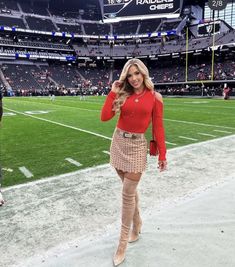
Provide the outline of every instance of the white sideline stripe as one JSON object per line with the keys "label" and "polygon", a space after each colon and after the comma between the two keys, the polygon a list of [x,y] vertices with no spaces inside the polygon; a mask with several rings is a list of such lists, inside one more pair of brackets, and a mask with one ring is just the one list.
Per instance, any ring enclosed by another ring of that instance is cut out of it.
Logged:
{"label": "white sideline stripe", "polygon": [[[207,124],[203,123],[199,123],[190,121],[186,121],[170,119],[164,118],[165,121],[170,121],[179,123],[192,124],[203,126],[211,127],[215,127],[229,129],[235,130],[235,128],[233,127],[223,126]],[[61,105],[57,105],[57,107],[61,107],[61,106],[69,108],[73,108],[82,110],[91,111],[100,112],[100,110],[93,110],[81,108],[76,107],[72,107]],[[25,114],[17,111],[13,111],[20,114],[27,115]],[[40,104],[49,105],[51,104],[45,103],[37,103]],[[12,111],[11,109],[5,107],[4,109],[6,109]],[[34,118],[41,119],[37,117],[36,117]],[[23,101],[26,102],[28,103],[28,101]],[[67,127],[71,127],[73,126],[69,126]],[[112,138],[108,139],[111,140],[111,139]],[[34,117],[33,115],[32,117]],[[44,120],[46,120],[45,118]]]}
{"label": "white sideline stripe", "polygon": [[71,158],[65,158],[65,160],[79,167],[83,165],[82,164],[78,162]]}
{"label": "white sideline stripe", "polygon": [[217,137],[217,136],[211,134],[203,133],[197,133],[204,136]]}
{"label": "white sideline stripe", "polygon": [[33,174],[24,166],[20,167],[19,166],[19,170],[23,173],[26,178],[30,178],[33,177]]}
{"label": "white sideline stripe", "polygon": [[[48,177],[33,181],[23,184],[16,185],[10,186],[6,188],[2,188],[2,191],[5,192],[10,190],[19,188],[26,187],[30,185],[33,186],[39,184],[46,183],[50,181],[57,180],[74,175],[84,173],[88,173],[94,171],[94,170],[98,170],[106,168],[110,168],[111,172],[112,170],[109,163],[107,163],[105,164],[99,165],[94,167],[90,167],[80,170],[55,176]],[[233,138],[235,138],[235,135],[229,135],[231,136],[227,136],[219,138],[213,139],[187,145],[169,149],[169,153],[176,150],[179,151],[189,147],[190,148],[196,148],[202,144],[205,144],[218,142],[219,139],[221,141]]]}
{"label": "white sideline stripe", "polygon": [[[83,110],[93,112],[100,112],[100,110],[96,110],[88,109],[84,108],[74,107],[63,105],[52,104],[54,105],[52,106],[57,108],[62,107],[76,109]],[[21,100],[20,102],[39,104],[43,105],[47,105],[51,107],[52,107],[51,102],[49,103],[36,102],[32,102],[25,100]],[[74,100],[73,102],[78,103],[78,102]],[[55,101],[57,102],[61,101],[59,100]],[[88,103],[87,100],[86,103]],[[17,99],[12,99],[15,100]]]}
{"label": "white sideline stripe", "polygon": [[72,172],[61,174],[60,175],[43,178],[39,180],[37,180],[23,184],[21,184],[10,186],[4,189],[5,188],[1,188],[1,191],[8,191],[14,188],[15,189],[20,188],[31,185],[36,185],[51,181],[52,181],[64,178],[75,175],[83,173],[87,173],[92,172],[92,171],[106,168],[110,167],[110,164],[106,163],[106,164],[95,166],[97,167],[90,167]]}
{"label": "white sideline stripe", "polygon": [[177,136],[180,138],[189,140],[198,141],[198,139],[188,137],[182,136]]}
{"label": "white sideline stripe", "polygon": [[40,120],[48,122],[54,124],[68,128],[79,131],[87,133],[93,135],[100,137],[105,139],[112,140],[112,138],[99,134],[86,130],[72,126],[57,122],[53,121],[43,118],[38,117],[28,114],[26,114],[22,112],[12,110],[8,108],[4,108],[6,109],[19,114],[30,117]]}
{"label": "white sideline stripe", "polygon": [[212,130],[218,132],[231,134],[232,132],[220,130]]}
{"label": "white sideline stripe", "polygon": [[110,155],[110,152],[108,151],[101,151],[104,153]]}
{"label": "white sideline stripe", "polygon": [[[221,108],[222,109],[235,109],[235,107],[224,106],[220,106],[220,107],[218,106],[209,106],[209,105],[207,106],[203,106],[203,108],[214,108],[218,109],[218,107]],[[181,104],[171,103],[168,102],[165,106],[165,107],[172,106],[182,106]],[[190,102],[188,102],[189,104],[187,105],[186,102],[184,102],[185,106],[188,106],[192,107]]]}
{"label": "white sideline stripe", "polygon": [[2,168],[2,170],[10,172],[13,172],[13,169],[9,168]]}
{"label": "white sideline stripe", "polygon": [[185,121],[170,119],[166,119],[166,118],[163,120],[170,121],[179,123],[192,124],[199,125],[201,126],[214,127],[229,129],[231,129],[235,130],[235,129],[234,127],[222,126],[208,124],[202,123],[198,123],[189,121]]}
{"label": "white sideline stripe", "polygon": [[173,145],[177,145],[177,144],[166,141],[165,142],[166,144]]}
{"label": "white sideline stripe", "polygon": [[17,114],[10,112],[4,112],[3,114],[4,118],[6,116],[15,116]]}

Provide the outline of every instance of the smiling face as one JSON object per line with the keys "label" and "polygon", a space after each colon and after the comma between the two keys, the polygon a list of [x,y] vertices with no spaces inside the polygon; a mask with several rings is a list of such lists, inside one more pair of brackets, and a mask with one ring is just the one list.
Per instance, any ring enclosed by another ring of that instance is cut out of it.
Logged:
{"label": "smiling face", "polygon": [[141,91],[144,87],[144,77],[142,73],[139,70],[136,65],[132,65],[129,69],[127,75],[127,79],[129,83],[134,89],[134,91]]}

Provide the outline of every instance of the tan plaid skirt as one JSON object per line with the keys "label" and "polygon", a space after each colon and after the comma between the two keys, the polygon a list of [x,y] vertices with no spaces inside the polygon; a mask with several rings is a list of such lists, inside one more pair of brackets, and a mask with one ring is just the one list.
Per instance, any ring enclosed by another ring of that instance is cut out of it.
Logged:
{"label": "tan plaid skirt", "polygon": [[147,161],[147,141],[144,134],[126,132],[116,128],[114,132],[111,144],[110,151],[110,164],[115,168],[124,172],[142,173],[146,169]]}

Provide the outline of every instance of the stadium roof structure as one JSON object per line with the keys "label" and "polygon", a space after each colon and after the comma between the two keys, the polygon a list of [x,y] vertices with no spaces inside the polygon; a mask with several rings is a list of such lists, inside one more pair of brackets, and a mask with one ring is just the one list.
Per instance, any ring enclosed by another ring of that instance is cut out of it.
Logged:
{"label": "stadium roof structure", "polygon": [[61,8],[68,7],[68,9],[75,8],[78,10],[78,9],[82,9],[88,6],[96,6],[100,8],[102,4],[103,0],[18,0],[18,2],[23,3],[47,3],[51,5],[49,6],[56,7],[58,10],[61,6]]}
{"label": "stadium roof structure", "polygon": [[[135,0],[127,0],[129,7],[124,9],[124,14],[120,14],[118,10],[118,12],[114,11],[114,13],[109,11],[105,13],[105,1],[107,4],[107,0],[18,0],[19,3],[27,3],[31,5],[38,5],[44,7],[48,7],[51,11],[55,10],[55,14],[61,14],[65,16],[72,17],[77,17],[79,13],[79,15],[85,15],[90,14],[89,19],[87,15],[85,19],[82,16],[82,20],[90,20],[90,22],[97,21],[107,23],[113,23],[126,20],[141,20],[157,18],[177,18],[183,13],[184,7],[193,6],[200,6],[204,11],[208,0],[176,0],[171,3],[174,3],[174,8],[170,10],[164,10],[166,11],[158,10],[153,12],[148,10],[146,14],[144,10],[143,13],[129,14],[133,11],[132,5]],[[227,22],[234,26],[234,22],[235,18],[231,13],[232,21]],[[227,0],[228,3],[232,3],[233,6],[235,5],[234,0]],[[221,11],[220,13],[220,18],[223,19]],[[147,7],[142,6],[141,5],[141,10]],[[229,11],[226,11],[226,15],[228,16]],[[118,2],[117,3],[123,0],[114,0]],[[156,4],[161,6],[163,4]],[[129,1],[131,3],[129,6]],[[123,10],[120,12],[123,13]],[[234,7],[232,8],[234,11]],[[110,6],[107,7],[110,8]],[[219,17],[219,15],[216,16]]]}

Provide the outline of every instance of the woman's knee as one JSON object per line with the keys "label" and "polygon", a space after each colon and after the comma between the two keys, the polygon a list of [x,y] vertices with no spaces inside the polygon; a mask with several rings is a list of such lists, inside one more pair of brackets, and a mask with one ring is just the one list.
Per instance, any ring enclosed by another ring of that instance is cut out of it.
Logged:
{"label": "woman's knee", "polygon": [[126,174],[125,172],[125,178],[126,178],[133,181],[139,182],[140,179],[142,175],[142,173],[131,173],[127,172]]}

